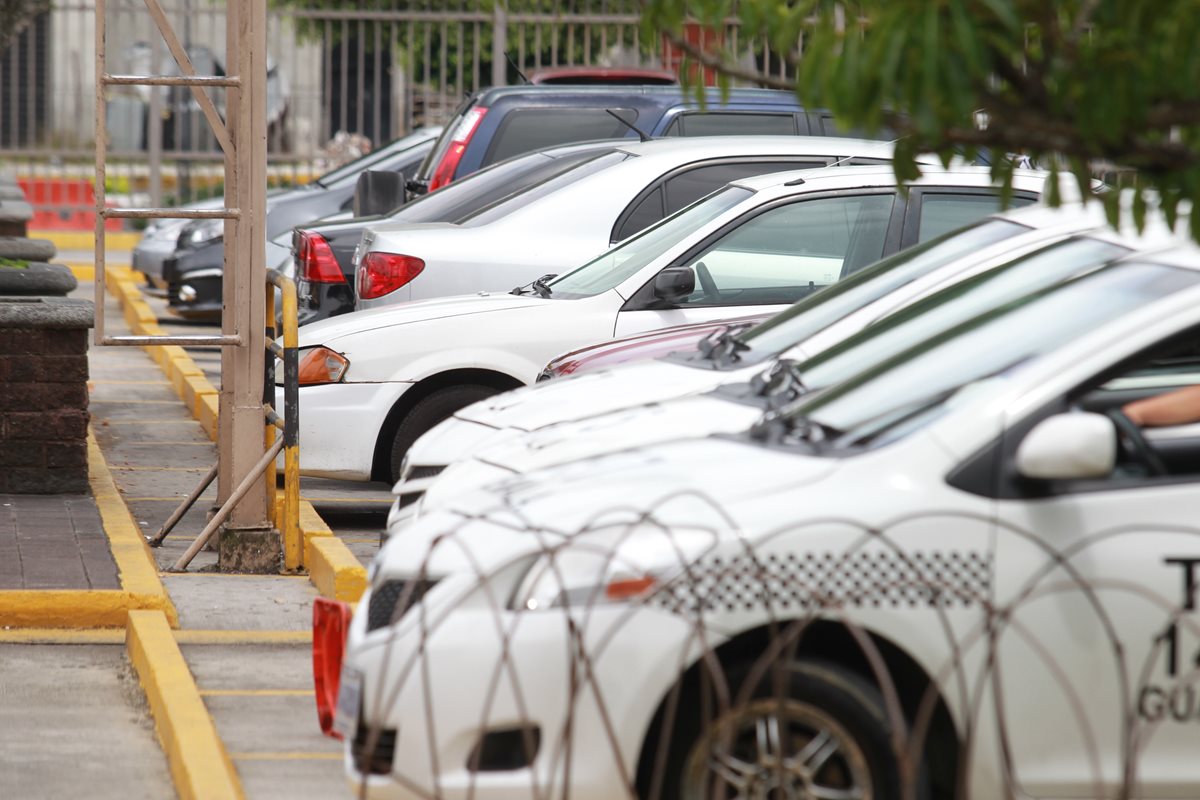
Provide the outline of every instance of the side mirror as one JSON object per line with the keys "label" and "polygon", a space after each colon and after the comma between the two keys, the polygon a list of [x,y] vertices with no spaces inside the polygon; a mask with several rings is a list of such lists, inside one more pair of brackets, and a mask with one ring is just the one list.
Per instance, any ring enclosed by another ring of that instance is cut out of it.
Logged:
{"label": "side mirror", "polygon": [[356,217],[383,215],[406,203],[408,199],[404,176],[398,172],[366,170],[359,175],[356,185],[353,203],[353,212]]}
{"label": "side mirror", "polygon": [[696,279],[693,270],[688,267],[668,267],[660,271],[654,278],[653,291],[655,298],[667,303],[676,303],[694,293]]}
{"label": "side mirror", "polygon": [[1100,478],[1110,475],[1116,463],[1117,445],[1117,433],[1111,420],[1104,415],[1092,413],[1064,413],[1052,416],[1037,424],[1022,440],[1016,452],[1016,468],[1020,475],[1029,478],[1045,480],[1058,480]]}

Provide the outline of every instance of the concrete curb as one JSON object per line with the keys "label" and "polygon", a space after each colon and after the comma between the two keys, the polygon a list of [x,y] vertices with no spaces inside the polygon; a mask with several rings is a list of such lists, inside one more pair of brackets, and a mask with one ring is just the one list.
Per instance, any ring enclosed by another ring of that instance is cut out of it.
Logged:
{"label": "concrete curb", "polygon": [[[96,239],[94,230],[82,231],[48,230],[30,230],[28,234],[29,238],[45,239],[53,242],[59,251],[68,250],[94,250]],[[142,238],[142,232],[131,232],[107,231],[105,235],[105,243],[106,249],[119,250],[134,250]]]}
{"label": "concrete curb", "polygon": [[129,614],[126,643],[129,658],[138,675],[154,719],[157,736],[167,757],[174,785],[182,800],[192,800],[240,798],[244,796],[240,780],[212,720],[164,615],[157,611],[134,611]]}
{"label": "concrete curb", "polygon": [[[301,501],[300,528],[304,543],[303,564],[309,571],[310,579],[322,595],[347,602],[357,602],[366,587],[366,570],[341,540],[336,537],[308,501]],[[214,442],[217,437],[218,403],[219,393],[183,348],[176,346],[149,346],[143,348],[156,362],[176,392]],[[134,273],[130,268],[113,266],[105,269],[106,287],[117,299],[132,331],[139,335],[164,335],[153,311],[143,299]]]}
{"label": "concrete curb", "polygon": [[128,615],[138,610],[157,610],[173,625],[178,625],[177,612],[159,577],[155,563],[141,534],[119,494],[93,433],[89,429],[88,442],[89,483],[119,576],[121,589],[83,590],[0,590],[0,623],[11,628],[118,628],[126,624]]}

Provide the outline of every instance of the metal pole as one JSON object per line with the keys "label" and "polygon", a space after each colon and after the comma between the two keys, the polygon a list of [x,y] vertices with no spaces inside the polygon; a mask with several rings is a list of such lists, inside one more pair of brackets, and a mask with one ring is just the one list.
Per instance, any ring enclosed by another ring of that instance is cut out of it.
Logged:
{"label": "metal pole", "polygon": [[[227,64],[235,64],[240,85],[230,90],[227,123],[232,134],[233,153],[226,158],[225,182],[226,204],[240,209],[239,219],[226,222],[222,328],[225,335],[242,332],[243,344],[223,349],[218,448],[220,463],[218,500],[224,502],[231,498],[234,488],[249,479],[264,451],[262,385],[265,351],[265,300],[266,82],[266,0],[235,0],[227,5]],[[267,506],[274,489],[260,471],[251,487],[234,506],[219,541],[219,564],[222,571],[273,572],[279,570],[280,538],[271,528]]]}
{"label": "metal pole", "polygon": [[199,497],[217,477],[218,465],[214,465],[201,481],[167,519],[156,534],[147,541],[150,547],[159,547],[165,538],[193,505]]}
{"label": "metal pole", "polygon": [[504,0],[496,0],[493,13],[492,80],[492,86],[506,86],[507,62],[506,56],[507,46],[507,11]]}

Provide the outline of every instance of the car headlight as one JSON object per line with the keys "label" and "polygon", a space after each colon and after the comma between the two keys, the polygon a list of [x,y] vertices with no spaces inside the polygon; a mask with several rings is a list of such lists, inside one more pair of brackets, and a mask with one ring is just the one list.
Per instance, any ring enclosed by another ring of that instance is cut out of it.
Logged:
{"label": "car headlight", "polygon": [[578,608],[632,602],[649,596],[685,571],[689,565],[716,545],[716,535],[709,531],[671,531],[656,528],[623,535],[618,540],[605,543],[603,538],[589,535],[533,560],[510,600],[510,608],[532,611],[557,608]]}
{"label": "car headlight", "polygon": [[343,355],[323,346],[301,349],[299,360],[299,373],[298,382],[300,386],[338,383],[342,381],[349,366],[349,361]]}
{"label": "car headlight", "polygon": [[223,238],[224,228],[224,219],[205,219],[194,221],[185,225],[179,236],[178,242],[179,246],[193,248]]}

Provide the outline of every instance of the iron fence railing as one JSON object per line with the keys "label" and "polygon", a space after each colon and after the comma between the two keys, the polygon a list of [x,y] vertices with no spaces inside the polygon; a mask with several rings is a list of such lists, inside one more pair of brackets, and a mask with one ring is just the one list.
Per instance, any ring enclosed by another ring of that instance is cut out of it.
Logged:
{"label": "iron fence railing", "polygon": [[[446,122],[465,94],[488,86],[521,82],[521,75],[542,67],[570,65],[649,66],[678,67],[681,59],[659,38],[645,35],[635,0],[378,0],[331,8],[308,6],[301,0],[278,0],[269,12],[267,105],[269,184],[276,187],[305,183],[355,152],[335,152],[329,145],[337,133],[357,134],[374,147],[424,125]],[[34,228],[91,228],[95,192],[91,124],[94,114],[94,1],[64,0],[34,22],[0,57],[0,166],[16,173],[38,213]],[[111,85],[106,98],[108,156],[105,194],[114,205],[167,207],[222,194],[220,147],[188,87],[179,86]],[[170,74],[175,61],[145,14],[142,0],[109,0],[106,9],[107,51],[111,74],[134,76]],[[195,0],[162,0],[161,4],[200,75],[219,78],[225,74],[226,4]],[[223,115],[225,88],[209,88],[216,109]],[[736,23],[730,23],[726,41],[738,44]],[[746,47],[747,57],[763,58],[765,51]]]}

